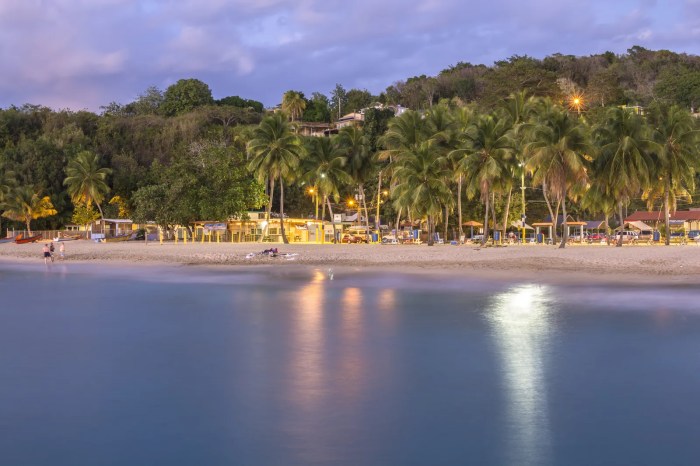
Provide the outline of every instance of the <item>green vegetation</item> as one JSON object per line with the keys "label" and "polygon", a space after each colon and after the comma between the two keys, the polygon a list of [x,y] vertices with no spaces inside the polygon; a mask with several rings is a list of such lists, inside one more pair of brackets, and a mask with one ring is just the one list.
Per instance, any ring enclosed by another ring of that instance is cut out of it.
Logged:
{"label": "green vegetation", "polygon": [[[700,57],[634,47],[621,56],[610,53],[580,57],[556,54],[540,59],[517,55],[489,66],[458,63],[433,76],[418,76],[394,83],[378,95],[337,85],[327,95],[289,90],[281,98],[281,111],[265,113],[261,103],[234,95],[215,100],[208,85],[196,79],[181,79],[164,91],[151,86],[129,104],[109,103],[101,113],[56,111],[34,104],[0,109],[0,212],[7,220],[0,227],[53,229],[71,222],[87,223],[98,214],[91,207],[115,216],[130,215],[135,221],[154,221],[166,228],[199,220],[221,220],[265,207],[269,219],[272,214],[313,217],[317,201],[326,220],[339,210],[355,211],[348,200],[359,201],[367,228],[375,215],[385,223],[427,219],[431,240],[439,228],[447,239],[463,234],[462,221],[483,218],[487,229],[498,228],[503,235],[513,220],[519,220],[523,205],[519,192],[524,181],[528,219],[563,218],[625,218],[627,209],[664,208],[665,212],[697,205],[696,180],[700,160],[698,132],[700,119],[691,117],[700,103]],[[304,122],[333,123],[347,113],[363,111],[363,126],[348,126],[327,138],[303,137]],[[394,118],[395,106],[410,108]],[[105,204],[108,192],[120,201]]]}

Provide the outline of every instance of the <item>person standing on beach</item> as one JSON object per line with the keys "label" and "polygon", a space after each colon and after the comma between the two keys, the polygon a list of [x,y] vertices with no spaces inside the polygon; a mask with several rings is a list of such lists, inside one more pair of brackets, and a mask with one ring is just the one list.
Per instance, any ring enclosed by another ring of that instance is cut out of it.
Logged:
{"label": "person standing on beach", "polygon": [[52,262],[54,262],[54,259],[55,247],[53,242],[51,242],[49,250],[50,250],[51,263]]}
{"label": "person standing on beach", "polygon": [[45,244],[43,248],[43,253],[45,264],[48,265],[49,261],[50,257],[51,259],[51,254],[50,249],[48,244]]}
{"label": "person standing on beach", "polygon": [[63,261],[65,257],[65,243],[63,242],[61,242],[59,248],[59,255],[61,260]]}

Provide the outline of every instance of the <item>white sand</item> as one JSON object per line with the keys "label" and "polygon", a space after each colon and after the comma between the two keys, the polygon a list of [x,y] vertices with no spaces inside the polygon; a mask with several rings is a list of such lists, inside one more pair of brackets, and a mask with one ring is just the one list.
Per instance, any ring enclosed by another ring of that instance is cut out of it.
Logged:
{"label": "white sand", "polygon": [[[700,245],[626,245],[621,248],[602,245],[571,245],[562,250],[555,246],[535,245],[515,245],[483,248],[473,245],[345,245],[245,243],[209,243],[167,244],[133,242],[111,243],[95,243],[91,241],[66,241],[66,261],[121,264],[162,264],[254,266],[263,264],[279,267],[294,265],[346,267],[354,269],[366,268],[407,273],[418,272],[422,273],[477,276],[490,279],[510,281],[581,283],[671,283],[700,284]],[[0,246],[0,261],[43,263],[42,243],[19,245],[3,242]],[[292,258],[259,256],[247,260],[248,253],[261,251],[276,246],[280,252],[298,254]]]}

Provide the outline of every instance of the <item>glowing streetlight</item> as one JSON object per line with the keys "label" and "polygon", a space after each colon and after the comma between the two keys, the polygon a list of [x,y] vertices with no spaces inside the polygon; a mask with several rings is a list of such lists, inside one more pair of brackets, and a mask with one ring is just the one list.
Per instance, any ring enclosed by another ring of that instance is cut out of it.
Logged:
{"label": "glowing streetlight", "polygon": [[584,105],[584,100],[582,96],[580,95],[572,95],[569,100],[569,108],[573,110],[576,110],[579,115],[581,114],[581,110]]}
{"label": "glowing streetlight", "polygon": [[318,194],[315,188],[314,187],[310,187],[307,192],[312,196],[315,203],[315,212],[314,219],[318,221]]}

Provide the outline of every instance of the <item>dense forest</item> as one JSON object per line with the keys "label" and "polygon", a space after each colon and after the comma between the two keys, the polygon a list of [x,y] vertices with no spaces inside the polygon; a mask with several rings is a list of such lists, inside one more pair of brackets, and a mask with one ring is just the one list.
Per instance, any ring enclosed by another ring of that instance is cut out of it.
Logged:
{"label": "dense forest", "polygon": [[[663,50],[653,51],[636,46],[620,56],[610,52],[583,57],[555,54],[542,59],[518,55],[489,66],[459,62],[434,76],[418,76],[391,84],[379,95],[338,85],[327,94],[290,91],[281,97],[280,111],[265,110],[260,102],[235,96],[215,100],[208,85],[196,79],[182,79],[163,91],[151,86],[130,103],[108,103],[99,114],[85,111],[54,110],[31,104],[0,109],[0,235],[8,228],[57,229],[69,223],[85,224],[103,214],[105,218],[128,217],[167,226],[201,220],[221,220],[265,207],[294,216],[309,217],[315,209],[307,188],[324,186],[323,210],[347,209],[346,198],[363,199],[368,214],[382,202],[382,223],[399,218],[428,219],[432,229],[440,223],[448,238],[460,230],[462,217],[492,219],[491,225],[508,225],[512,218],[519,219],[521,179],[526,187],[527,219],[543,219],[560,211],[573,218],[599,218],[623,214],[623,210],[669,205],[671,209],[694,206],[697,159],[697,108],[700,103],[700,57]],[[347,128],[330,138],[305,138],[295,135],[296,122],[336,122],[342,115],[367,109],[363,128]],[[284,135],[292,161],[275,153],[271,134]],[[395,119],[380,106],[400,105],[412,110]],[[677,141],[682,141],[682,161],[668,162]],[[665,125],[676,118],[685,131],[678,135]],[[613,145],[622,140],[636,144],[629,155],[620,144],[614,152]],[[627,172],[617,172],[619,163],[628,163]],[[284,189],[283,206],[274,190]],[[569,152],[578,154],[576,161],[566,160]],[[415,192],[426,192],[426,198],[417,198]],[[325,175],[338,170],[332,181]],[[558,149],[562,161],[552,158]]]}

